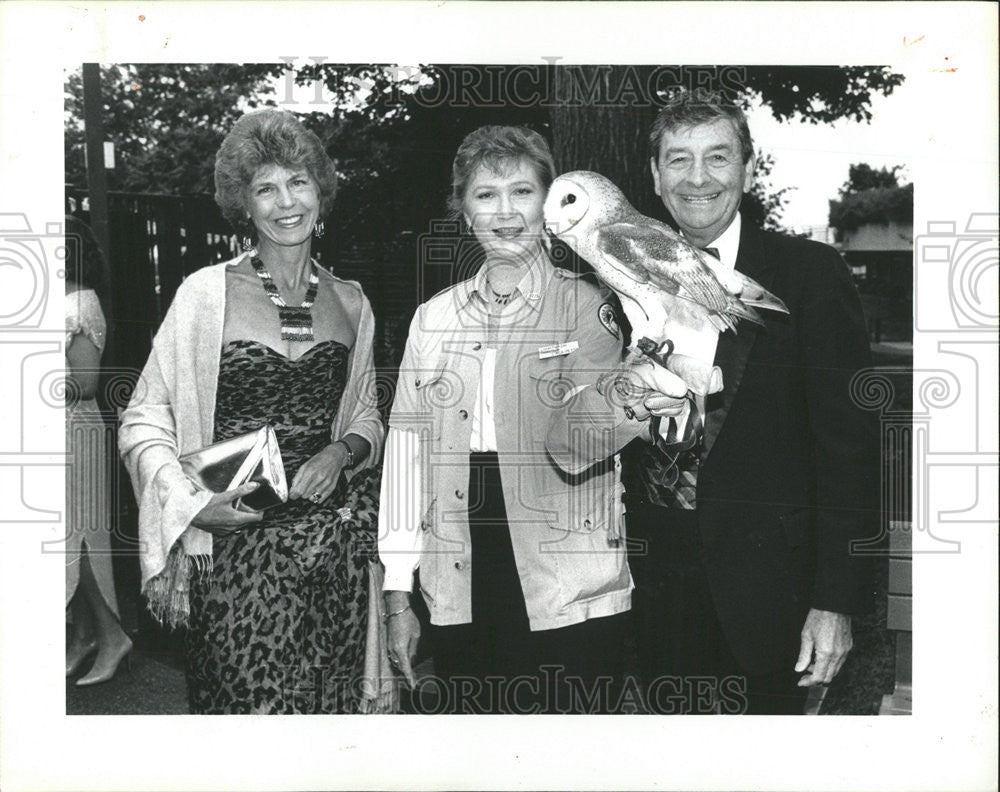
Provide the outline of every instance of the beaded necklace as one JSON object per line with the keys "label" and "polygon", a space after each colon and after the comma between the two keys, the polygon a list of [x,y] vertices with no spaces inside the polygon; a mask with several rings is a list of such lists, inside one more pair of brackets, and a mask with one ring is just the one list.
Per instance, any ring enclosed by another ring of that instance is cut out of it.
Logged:
{"label": "beaded necklace", "polygon": [[314,261],[309,278],[309,284],[303,301],[299,307],[288,306],[282,298],[278,289],[259,257],[253,255],[251,262],[269,298],[278,308],[281,325],[281,339],[292,341],[310,341],[314,339],[311,312],[318,290],[319,280]]}

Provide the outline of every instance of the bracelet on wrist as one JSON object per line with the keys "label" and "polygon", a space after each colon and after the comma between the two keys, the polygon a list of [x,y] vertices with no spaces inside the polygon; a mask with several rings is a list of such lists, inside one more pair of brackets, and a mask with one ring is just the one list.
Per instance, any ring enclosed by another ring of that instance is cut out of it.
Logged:
{"label": "bracelet on wrist", "polygon": [[345,463],[345,467],[350,468],[354,466],[355,462],[353,449],[350,446],[344,439],[339,439],[333,443],[336,445],[340,445],[346,449],[347,455],[347,459]]}
{"label": "bracelet on wrist", "polygon": [[409,604],[395,611],[386,614],[384,618],[386,621],[391,618],[411,610],[411,606]]}

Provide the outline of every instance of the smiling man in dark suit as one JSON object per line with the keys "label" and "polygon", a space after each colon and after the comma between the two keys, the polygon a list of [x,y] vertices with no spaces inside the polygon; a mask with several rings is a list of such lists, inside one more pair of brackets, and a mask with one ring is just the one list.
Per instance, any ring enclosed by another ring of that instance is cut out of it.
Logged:
{"label": "smiling man in dark suit", "polygon": [[[790,314],[765,313],[763,328],[744,321],[736,333],[705,330],[699,355],[722,368],[724,389],[703,402],[704,432],[701,442],[687,452],[672,456],[638,440],[625,453],[629,530],[644,548],[630,558],[635,577],[640,660],[652,711],[801,714],[808,686],[831,682],[852,647],[851,615],[867,605],[867,563],[852,551],[852,541],[870,536],[878,498],[877,429],[874,415],[861,409],[851,398],[850,382],[857,371],[871,365],[864,318],[848,268],[835,250],[819,243],[760,230],[742,219],[738,207],[752,183],[755,161],[747,120],[739,108],[705,96],[682,93],[661,110],[650,133],[650,157],[654,188],[686,238],[752,278],[785,302]],[[674,464],[680,469],[677,484],[668,486]]]}

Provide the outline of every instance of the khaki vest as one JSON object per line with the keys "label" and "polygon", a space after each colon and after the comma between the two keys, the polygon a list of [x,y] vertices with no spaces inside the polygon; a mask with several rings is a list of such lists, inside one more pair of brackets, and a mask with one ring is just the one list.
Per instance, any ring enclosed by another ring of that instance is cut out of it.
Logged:
{"label": "khaki vest", "polygon": [[[513,550],[532,630],[552,629],[629,610],[632,584],[625,556],[617,456],[612,453],[639,432],[638,426],[624,426],[623,413],[596,394],[593,384],[599,375],[620,365],[621,341],[599,321],[604,297],[596,286],[545,263],[537,287],[520,299],[515,322],[498,329],[494,405],[498,457]],[[486,309],[471,279],[438,295],[420,307],[411,325],[389,425],[418,432],[421,438],[425,512],[421,530],[425,531],[419,582],[434,624],[451,625],[471,622],[471,561],[467,495],[472,418],[487,342]],[[573,476],[558,468],[547,448],[549,432],[566,437],[600,448],[594,458],[606,459]]]}

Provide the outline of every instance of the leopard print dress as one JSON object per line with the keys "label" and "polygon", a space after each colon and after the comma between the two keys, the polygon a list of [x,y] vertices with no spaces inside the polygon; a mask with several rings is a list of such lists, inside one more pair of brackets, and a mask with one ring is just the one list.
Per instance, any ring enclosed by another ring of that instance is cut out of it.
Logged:
{"label": "leopard print dress", "polygon": [[[374,552],[378,470],[371,469],[354,474],[349,486],[343,482],[322,505],[301,498],[265,511],[263,521],[213,543],[213,570],[209,579],[192,581],[190,594],[191,614],[186,639],[186,672],[190,710],[194,713],[321,713],[357,711],[363,666],[367,597],[367,562]],[[329,432],[344,389],[349,350],[337,341],[321,342],[293,361],[254,340],[226,343],[221,355],[215,418],[215,442],[270,424],[275,430],[290,485],[298,468],[330,442]]]}

